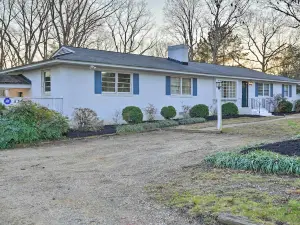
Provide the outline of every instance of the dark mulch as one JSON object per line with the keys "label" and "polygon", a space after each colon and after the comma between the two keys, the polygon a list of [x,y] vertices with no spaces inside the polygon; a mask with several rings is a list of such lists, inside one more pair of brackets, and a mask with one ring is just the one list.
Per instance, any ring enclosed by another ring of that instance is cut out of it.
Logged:
{"label": "dark mulch", "polygon": [[277,116],[285,116],[290,115],[299,114],[299,112],[293,112],[287,113],[273,112],[272,115]]}
{"label": "dark mulch", "polygon": [[300,156],[300,139],[296,139],[298,140],[292,140],[268,144],[261,146],[253,148],[250,148],[242,151],[242,153],[246,154],[246,153],[259,149],[275,152],[283,155],[294,156]]}
{"label": "dark mulch", "polygon": [[106,125],[103,130],[97,131],[89,131],[87,132],[75,130],[69,130],[69,132],[65,135],[69,138],[77,138],[84,137],[95,136],[111,134],[115,134],[116,132],[116,126],[114,125]]}

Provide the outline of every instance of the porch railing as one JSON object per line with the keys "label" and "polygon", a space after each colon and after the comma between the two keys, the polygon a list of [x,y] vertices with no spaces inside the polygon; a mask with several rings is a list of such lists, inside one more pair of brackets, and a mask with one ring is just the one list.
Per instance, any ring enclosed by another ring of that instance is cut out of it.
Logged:
{"label": "porch railing", "polygon": [[271,98],[252,98],[251,101],[251,109],[255,109],[260,111],[259,112],[260,114],[261,109],[266,109],[269,113],[273,111],[273,107],[272,100]]}
{"label": "porch railing", "polygon": [[[23,100],[31,100],[31,101],[39,104],[52,110],[54,110],[60,113],[63,113],[63,98],[37,98],[23,97],[25,98],[19,97],[0,97],[0,103],[1,103],[7,106],[16,104],[17,103]],[[7,101],[7,98],[11,99],[9,100],[11,101]],[[8,104],[6,103],[11,102]],[[5,100],[6,98],[6,102]]]}

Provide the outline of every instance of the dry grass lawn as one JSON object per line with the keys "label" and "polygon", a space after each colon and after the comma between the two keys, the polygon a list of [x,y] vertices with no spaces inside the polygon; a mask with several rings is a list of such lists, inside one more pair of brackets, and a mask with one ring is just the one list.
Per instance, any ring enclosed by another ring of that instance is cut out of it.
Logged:
{"label": "dry grass lawn", "polygon": [[264,136],[269,137],[277,137],[281,139],[285,138],[289,138],[300,134],[300,118],[294,118],[290,119],[286,118],[288,119],[279,120],[272,122],[260,124],[254,124],[245,126],[241,126],[226,128],[222,129],[225,134],[243,135],[247,135],[255,137],[260,137]]}

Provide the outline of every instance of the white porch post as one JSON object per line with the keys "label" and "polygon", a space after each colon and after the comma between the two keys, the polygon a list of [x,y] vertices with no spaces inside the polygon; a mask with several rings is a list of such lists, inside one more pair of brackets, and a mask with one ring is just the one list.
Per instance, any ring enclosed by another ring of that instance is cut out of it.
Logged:
{"label": "white porch post", "polygon": [[216,81],[217,91],[216,89],[217,93],[217,108],[218,118],[217,127],[218,131],[222,132],[222,107],[221,98],[222,86],[222,82],[218,80]]}

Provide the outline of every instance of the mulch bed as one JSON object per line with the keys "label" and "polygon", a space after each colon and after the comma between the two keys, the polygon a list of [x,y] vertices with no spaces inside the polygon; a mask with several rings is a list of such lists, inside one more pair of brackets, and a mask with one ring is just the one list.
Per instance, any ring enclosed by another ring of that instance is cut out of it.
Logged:
{"label": "mulch bed", "polygon": [[89,131],[87,132],[75,130],[69,130],[69,131],[66,135],[66,137],[71,138],[77,138],[84,137],[97,136],[111,134],[115,134],[116,132],[116,126],[114,125],[106,125],[103,130],[97,131]]}
{"label": "mulch bed", "polygon": [[280,142],[269,144],[264,145],[259,147],[254,148],[250,148],[242,151],[242,153],[244,153],[245,154],[255,150],[260,149],[270,151],[284,155],[293,156],[300,156],[300,139],[296,139],[298,140],[292,140]]}
{"label": "mulch bed", "polygon": [[[228,116],[222,116],[222,119],[227,119],[240,118],[245,117],[254,118],[258,118],[263,117],[265,116],[255,115],[244,115],[240,114],[242,115]],[[213,115],[215,116],[208,116],[206,119],[207,121],[211,121],[216,120],[218,119],[217,115]]]}

